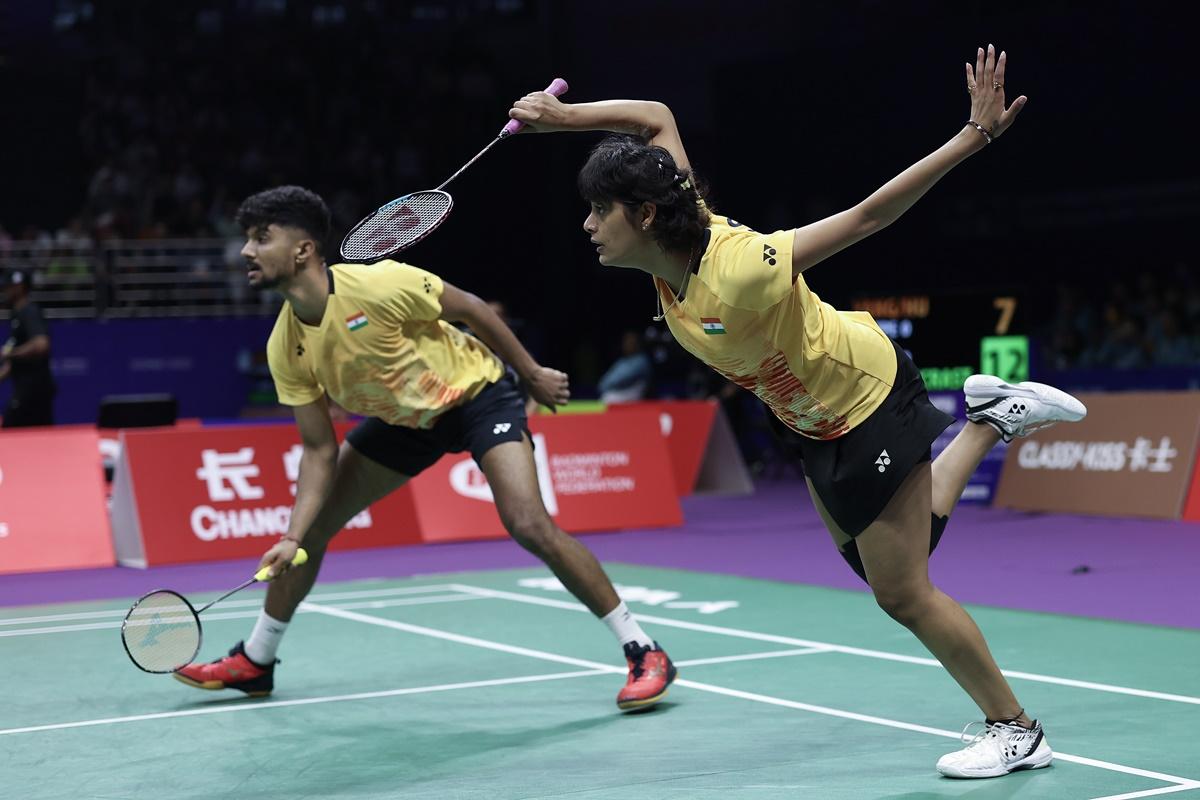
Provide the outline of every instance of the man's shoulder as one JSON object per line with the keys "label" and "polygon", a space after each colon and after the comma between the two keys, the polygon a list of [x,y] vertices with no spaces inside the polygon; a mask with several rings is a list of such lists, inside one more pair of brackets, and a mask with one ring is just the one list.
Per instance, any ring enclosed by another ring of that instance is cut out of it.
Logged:
{"label": "man's shoulder", "polygon": [[283,339],[287,337],[291,334],[298,323],[297,322],[289,304],[285,302],[279,312],[268,339],[268,346],[275,342]]}
{"label": "man's shoulder", "polygon": [[37,303],[30,301],[13,314],[14,318],[31,319],[44,319],[45,315],[41,307]]}

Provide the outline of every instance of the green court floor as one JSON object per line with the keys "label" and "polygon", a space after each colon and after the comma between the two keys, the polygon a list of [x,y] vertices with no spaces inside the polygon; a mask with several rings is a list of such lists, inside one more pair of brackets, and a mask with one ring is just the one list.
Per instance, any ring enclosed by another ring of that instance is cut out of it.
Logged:
{"label": "green court floor", "polygon": [[[127,601],[0,609],[0,660],[6,685],[0,711],[0,798],[154,798],[427,798],[431,800],[812,798],[1121,800],[1161,795],[1200,800],[1200,632],[978,607],[971,608],[1026,708],[1042,720],[1058,759],[1052,768],[985,781],[952,781],[934,772],[936,758],[957,746],[960,729],[979,716],[972,703],[910,634],[885,616],[866,594],[682,571],[607,565],[632,609],[677,662],[681,674],[666,703],[646,714],[620,714],[613,701],[625,675],[621,653],[608,632],[541,570],[512,570],[319,585],[287,634],[271,698],[250,701],[237,692],[205,693],[135,669],[121,647],[118,630]],[[206,612],[203,660],[214,658],[249,632],[261,600],[248,590]]]}

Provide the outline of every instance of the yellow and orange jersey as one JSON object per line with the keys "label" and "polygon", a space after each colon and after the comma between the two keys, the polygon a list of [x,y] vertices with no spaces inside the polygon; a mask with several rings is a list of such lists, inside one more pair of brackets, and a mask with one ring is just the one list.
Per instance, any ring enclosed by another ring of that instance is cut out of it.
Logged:
{"label": "yellow and orange jersey", "polygon": [[428,429],[440,414],[475,397],[487,385],[499,379],[503,371],[502,363],[484,344],[440,319],[443,284],[438,276],[408,264],[387,260],[370,265],[330,265],[331,291],[320,325],[304,325],[285,303],[267,343],[268,360],[281,404],[295,406],[314,402],[327,392],[334,401],[351,412],[377,418],[394,425]]}
{"label": "yellow and orange jersey", "polygon": [[792,280],[793,230],[762,234],[725,217],[714,215],[706,236],[705,248],[697,272],[691,275],[679,303],[668,283],[654,278],[670,330],[683,347],[723,375],[759,396],[784,423],[800,434],[816,439],[834,439],[844,434],[865,420],[886,398],[896,377],[897,365],[894,346],[868,313],[837,311],[811,291],[801,275]]}

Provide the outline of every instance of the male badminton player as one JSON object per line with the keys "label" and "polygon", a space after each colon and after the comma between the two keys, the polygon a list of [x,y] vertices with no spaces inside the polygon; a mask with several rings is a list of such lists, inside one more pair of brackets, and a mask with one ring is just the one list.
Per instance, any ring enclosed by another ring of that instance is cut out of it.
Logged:
{"label": "male badminton player", "polygon": [[915,634],[966,691],[987,717],[984,730],[965,748],[940,758],[936,768],[948,777],[981,778],[1050,765],[1053,756],[1040,724],[1025,713],[997,666],[980,631],[964,609],[929,582],[927,563],[970,476],[993,444],[1056,422],[1081,419],[1086,411],[1076,398],[1036,382],[1010,384],[990,376],[973,376],[965,386],[970,422],[932,464],[930,445],[953,420],[930,403],[918,369],[867,314],[836,311],[809,289],[802,272],[897,220],[947,172],[1006,132],[1026,102],[1024,95],[1006,108],[1004,89],[1006,56],[989,45],[965,71],[970,101],[970,120],[945,144],[901,173],[853,208],[801,228],[764,235],[709,210],[698,188],[671,111],[660,103],[619,100],[569,105],[543,93],[528,94],[509,111],[531,131],[605,130],[638,136],[610,137],[596,146],[578,176],[579,189],[592,208],[583,225],[603,265],[635,268],[651,274],[668,328],[683,347],[739,385],[754,392],[799,440],[812,499],[843,556],[869,584],[880,607]]}
{"label": "male badminton player", "polygon": [[[298,605],[312,588],[330,539],[356,514],[404,484],[446,453],[469,451],[488,479],[503,525],[517,542],[544,561],[566,588],[609,627],[624,649],[630,673],[616,700],[622,710],[653,705],[663,697],[677,672],[664,651],[638,626],[592,553],[553,522],[541,501],[522,392],[513,371],[535,400],[553,408],[569,400],[568,379],[565,373],[538,365],[486,302],[415,266],[388,260],[369,265],[326,264],[323,247],[330,230],[330,213],[320,196],[297,186],[283,186],[251,195],[240,207],[236,220],[248,237],[243,250],[251,286],[277,290],[286,300],[268,342],[268,361],[281,403],[292,406],[303,448],[297,494],[287,533],[261,559],[273,574],[287,569],[301,543],[310,555],[306,567],[285,572],[269,585],[263,610],[249,637],[216,662],[189,666],[174,673],[179,681],[203,689],[233,688],[259,697],[272,691],[277,648]],[[351,431],[339,450],[325,395],[343,407],[368,418]],[[462,332],[451,323],[465,323],[478,338]]]}

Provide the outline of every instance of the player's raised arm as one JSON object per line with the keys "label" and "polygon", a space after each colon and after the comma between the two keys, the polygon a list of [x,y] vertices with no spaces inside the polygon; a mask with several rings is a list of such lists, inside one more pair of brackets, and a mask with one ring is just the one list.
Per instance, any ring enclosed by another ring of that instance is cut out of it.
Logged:
{"label": "player's raised arm", "polygon": [[650,144],[665,148],[681,169],[690,169],[689,164],[673,114],[665,104],[656,101],[614,100],[568,104],[545,92],[536,92],[527,95],[514,103],[509,113],[509,117],[525,122],[527,131],[540,132],[602,130],[638,135],[648,139]]}
{"label": "player's raised arm", "polygon": [[948,171],[1004,133],[1016,117],[1028,98],[1020,96],[1006,109],[1004,103],[1004,81],[1007,55],[1002,51],[997,58],[994,47],[990,44],[986,50],[978,48],[976,66],[966,65],[967,89],[971,97],[970,119],[951,140],[889,181],[860,203],[852,208],[796,230],[793,242],[793,275],[798,274],[852,244],[882,229],[893,222],[912,206]]}

